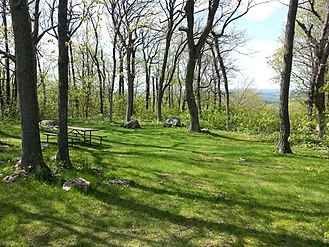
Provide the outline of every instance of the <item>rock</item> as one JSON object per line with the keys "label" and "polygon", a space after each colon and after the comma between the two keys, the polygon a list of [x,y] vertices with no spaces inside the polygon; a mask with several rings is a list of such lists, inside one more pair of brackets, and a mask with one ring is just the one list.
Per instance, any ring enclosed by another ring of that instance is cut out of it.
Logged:
{"label": "rock", "polygon": [[0,140],[0,147],[3,148],[9,148],[10,144],[4,142]]}
{"label": "rock", "polygon": [[56,155],[55,155],[51,157],[50,160],[51,161],[56,161],[57,157]]}
{"label": "rock", "polygon": [[112,179],[108,181],[107,184],[110,185],[123,185],[130,184],[134,184],[136,183],[132,180],[128,179]]}
{"label": "rock", "polygon": [[5,163],[5,161],[0,161],[0,165],[6,164]]}
{"label": "rock", "polygon": [[41,149],[44,150],[44,149],[49,147],[49,144],[47,143],[41,143]]}
{"label": "rock", "polygon": [[17,168],[19,168],[21,164],[21,160],[19,159],[15,165],[14,167]]}
{"label": "rock", "polygon": [[181,122],[180,117],[176,116],[173,117],[165,120],[163,124],[163,127],[181,127]]}
{"label": "rock", "polygon": [[137,119],[134,119],[129,122],[123,125],[125,126],[122,127],[126,128],[131,129],[141,128],[141,127]]}
{"label": "rock", "polygon": [[57,125],[58,125],[57,121],[53,120],[43,120],[39,122],[39,125],[44,127],[50,130],[57,130]]}
{"label": "rock", "polygon": [[77,178],[69,180],[68,180],[64,183],[62,187],[65,191],[69,191],[72,187],[79,187],[84,188],[85,191],[89,188],[90,184],[90,182],[82,178]]}
{"label": "rock", "polygon": [[216,199],[217,200],[223,200],[227,198],[227,193],[222,191],[221,191],[217,194]]}
{"label": "rock", "polygon": [[99,168],[92,168],[92,171],[97,175],[101,177],[103,174],[102,170]]}
{"label": "rock", "polygon": [[28,176],[28,173],[24,170],[21,170],[17,171],[10,175],[6,176],[3,180],[3,182],[9,183],[14,182],[18,179],[20,178],[24,178]]}

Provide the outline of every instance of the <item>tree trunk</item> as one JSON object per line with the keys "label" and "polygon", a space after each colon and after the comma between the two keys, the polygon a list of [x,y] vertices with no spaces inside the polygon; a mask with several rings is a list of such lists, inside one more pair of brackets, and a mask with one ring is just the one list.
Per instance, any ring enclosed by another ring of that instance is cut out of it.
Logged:
{"label": "tree trunk", "polygon": [[58,10],[58,41],[59,53],[58,64],[59,80],[58,84],[59,88],[58,107],[58,141],[57,164],[67,169],[72,167],[69,154],[68,139],[67,127],[68,111],[68,63],[69,65],[68,53],[69,39],[68,34],[67,11],[67,0],[60,0]]}
{"label": "tree trunk", "polygon": [[119,95],[124,95],[124,61],[123,59],[124,57],[122,49],[120,51],[119,60],[120,64],[119,65]]}
{"label": "tree trunk", "polygon": [[200,36],[198,40],[197,44],[195,44],[194,25],[194,0],[187,0],[185,7],[185,9],[187,20],[187,26],[188,26],[186,30],[187,34],[187,42],[189,50],[188,64],[187,67],[185,83],[186,87],[186,98],[188,105],[190,116],[190,122],[189,131],[196,132],[200,132],[199,114],[193,91],[194,74],[196,62],[201,50],[204,45],[209,34],[213,27],[214,16],[215,16],[218,7],[219,1],[209,1],[208,15],[207,19],[207,23]]}
{"label": "tree trunk", "polygon": [[280,95],[280,105],[279,109],[280,121],[280,134],[278,146],[277,148],[280,153],[292,153],[288,139],[289,139],[290,133],[289,108],[288,110],[289,100],[289,91],[290,81],[292,66],[293,52],[293,48],[295,28],[295,24],[298,4],[298,0],[290,0],[287,21],[285,34],[284,53],[284,65],[283,70],[281,74]]}
{"label": "tree trunk", "polygon": [[[6,90],[6,103],[8,108],[9,108],[11,100],[11,93],[10,74],[10,64],[9,57],[7,56],[5,56],[5,66],[6,74],[5,72]],[[8,55],[9,53],[9,41],[8,36],[7,17],[7,0],[3,0],[2,3],[3,10],[2,14],[4,33],[5,47],[5,51]]]}
{"label": "tree trunk", "polygon": [[225,67],[223,59],[219,51],[218,50],[218,55],[219,63],[221,70],[223,78],[224,85],[226,97],[225,105],[226,109],[226,129],[229,130],[230,128],[230,115],[231,117],[230,108],[230,95],[228,85],[228,80],[226,71],[226,67]]}
{"label": "tree trunk", "polygon": [[190,115],[190,122],[189,131],[196,132],[200,132],[201,130],[199,120],[199,115],[198,108],[196,103],[194,94],[193,89],[194,74],[196,63],[197,58],[198,56],[195,51],[195,49],[193,49],[189,51],[189,59],[187,67],[186,76],[185,91],[186,89],[186,100],[187,102]]}
{"label": "tree trunk", "polygon": [[325,82],[326,63],[328,56],[326,56],[326,59],[324,63],[320,65],[320,67],[319,71],[317,75],[316,82],[315,104],[315,105],[317,109],[317,120],[318,126],[317,126],[319,137],[323,137],[325,135],[326,131],[326,116],[325,112],[326,108],[325,101],[325,93],[320,91],[323,86],[324,86]]}
{"label": "tree trunk", "polygon": [[127,87],[128,87],[127,101],[126,118],[126,122],[129,122],[133,113],[133,84],[132,65],[131,60],[132,62],[132,48],[129,46],[127,50],[126,58],[127,68],[127,75],[128,83]]}
{"label": "tree trunk", "polygon": [[77,90],[78,92],[76,81],[75,69],[74,64],[73,49],[71,44],[69,47],[69,53],[70,51],[69,57],[70,55],[71,71],[73,84],[74,96],[74,103],[75,111],[74,111],[78,116],[79,112],[79,99],[77,95]]}
{"label": "tree trunk", "polygon": [[[37,56],[37,64],[39,72],[40,82],[40,83],[42,90],[42,98],[43,96],[42,105],[43,106],[42,109],[46,109],[47,101],[47,96],[46,92],[47,93],[45,80],[45,76],[42,70],[41,66],[40,61]],[[42,119],[42,114],[40,111],[40,113]]]}
{"label": "tree trunk", "polygon": [[[113,43],[112,56],[113,64],[111,81],[109,87],[109,121],[112,122],[113,120],[113,103],[114,89],[116,74],[117,65],[116,56],[117,37],[117,32],[115,32],[114,37]],[[121,88],[119,84],[119,86],[119,93],[120,95],[120,90]],[[120,56],[120,60],[122,59]]]}
{"label": "tree trunk", "polygon": [[41,172],[43,176],[50,177],[50,170],[44,162],[41,149],[39,127],[38,123],[39,119],[39,115],[37,93],[37,70],[35,49],[32,38],[30,18],[27,3],[27,1],[18,1],[11,0],[10,5],[14,34],[16,62],[16,69],[18,85],[20,106],[20,112],[22,136],[22,153],[21,168],[22,168],[30,172]]}
{"label": "tree trunk", "polygon": [[5,109],[4,105],[3,90],[3,80],[1,79],[2,77],[2,73],[3,71],[0,67],[0,103],[1,115],[2,119],[4,116],[4,107]]}
{"label": "tree trunk", "polygon": [[153,112],[155,110],[156,96],[156,80],[154,76],[152,78],[152,108]]}
{"label": "tree trunk", "polygon": [[197,77],[197,100],[198,110],[201,115],[202,106],[201,103],[201,71],[202,61],[202,57],[201,53],[199,57],[198,58],[198,62],[197,60],[198,64]]}

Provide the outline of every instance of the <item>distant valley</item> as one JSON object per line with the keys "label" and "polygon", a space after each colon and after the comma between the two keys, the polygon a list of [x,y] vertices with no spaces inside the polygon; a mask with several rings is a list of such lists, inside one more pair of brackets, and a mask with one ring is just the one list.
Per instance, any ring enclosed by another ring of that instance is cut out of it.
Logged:
{"label": "distant valley", "polygon": [[280,94],[280,90],[278,89],[257,89],[257,92],[258,90],[260,96],[266,105],[267,104],[279,105]]}

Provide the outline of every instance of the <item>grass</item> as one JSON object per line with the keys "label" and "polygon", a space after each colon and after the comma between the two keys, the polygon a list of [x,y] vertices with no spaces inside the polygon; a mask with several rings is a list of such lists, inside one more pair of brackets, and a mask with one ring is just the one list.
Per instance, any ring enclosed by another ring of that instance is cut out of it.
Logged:
{"label": "grass", "polygon": [[[273,151],[276,143],[260,142],[249,136],[212,130],[209,134],[189,133],[182,129],[166,129],[154,124],[143,124],[143,129],[129,130],[106,123],[76,122],[72,124],[101,128],[100,134],[108,135],[103,144],[90,146],[81,144],[70,147],[71,158],[75,169],[67,171],[62,170],[59,178],[51,183],[46,183],[33,178],[11,184],[0,183],[0,246],[329,246],[329,180],[328,153],[293,147],[294,155],[281,155]],[[6,161],[0,167],[2,177],[12,172],[12,168],[20,154],[20,134],[19,125],[11,123],[2,123],[0,135],[1,141],[10,145],[0,145],[0,161]],[[76,189],[67,192],[61,189],[64,180],[81,176],[91,182],[92,186],[87,192]],[[56,167],[51,157],[56,154],[56,146],[53,142],[44,151],[44,159],[49,166]],[[136,181],[135,185],[108,186],[106,182],[113,178],[127,178]],[[101,168],[103,172],[102,178],[92,172],[95,167]],[[42,141],[47,139],[42,134]]]}

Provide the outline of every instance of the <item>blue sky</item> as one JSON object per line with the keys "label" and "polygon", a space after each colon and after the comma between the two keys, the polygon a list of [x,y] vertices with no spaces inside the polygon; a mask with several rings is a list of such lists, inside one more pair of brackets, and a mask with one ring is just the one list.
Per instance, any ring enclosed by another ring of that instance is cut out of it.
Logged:
{"label": "blue sky", "polygon": [[240,29],[246,30],[246,34],[250,39],[243,51],[246,52],[252,50],[252,55],[239,57],[238,64],[243,72],[241,77],[246,79],[248,81],[253,80],[252,87],[260,89],[267,88],[279,88],[279,85],[274,83],[271,79],[274,75],[274,71],[267,65],[267,57],[271,56],[279,46],[278,38],[281,36],[285,25],[288,7],[276,1],[256,6],[252,11],[242,18],[235,25]]}

